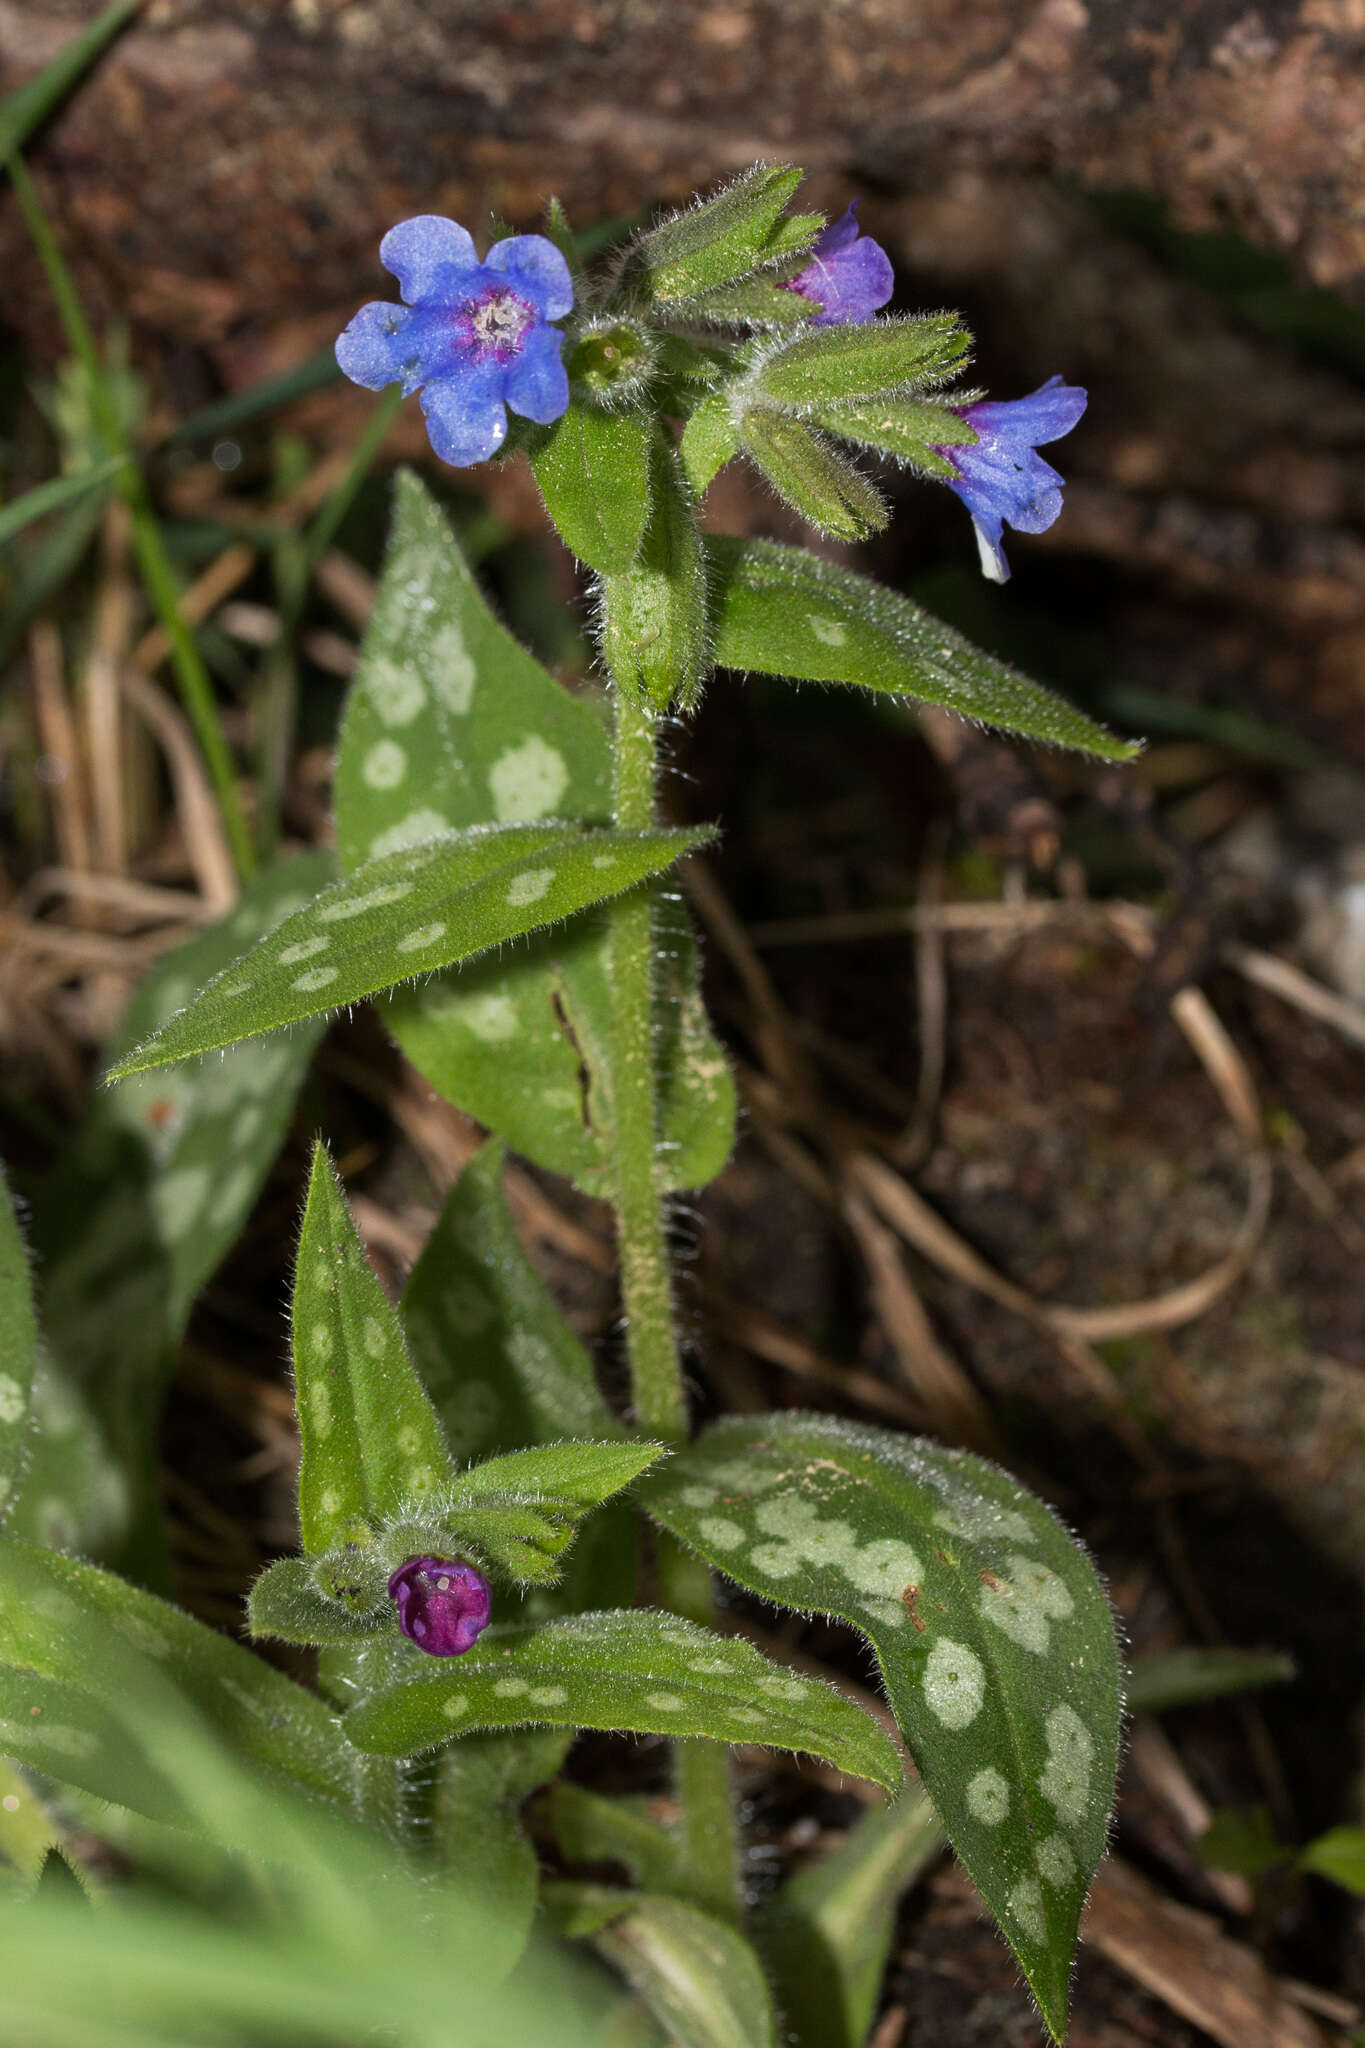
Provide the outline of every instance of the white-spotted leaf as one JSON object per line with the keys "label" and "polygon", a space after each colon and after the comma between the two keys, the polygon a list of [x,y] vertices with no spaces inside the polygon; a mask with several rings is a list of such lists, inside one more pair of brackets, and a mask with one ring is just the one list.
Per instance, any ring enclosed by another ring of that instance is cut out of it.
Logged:
{"label": "white-spotted leaf", "polygon": [[870,1638],[902,1733],[958,1853],[1014,1949],[1051,2031],[1061,2038],[1079,1913],[1105,1844],[1117,1762],[1121,1696],[1113,1620],[1092,1564],[1047,1508],[995,1468],[969,1454],[827,1417],[786,1413],[724,1420],[642,1485],[641,1504],[672,1533],[746,1588],[790,1607],[840,1616]]}
{"label": "white-spotted leaf", "polygon": [[849,684],[941,705],[956,714],[1014,733],[1116,761],[1134,758],[1141,746],[1110,734],[1064,700],[964,639],[961,635],[891,589],[795,547],[717,535],[706,542],[716,610],[715,660],[721,665],[799,679]]}
{"label": "white-spotted leaf", "polygon": [[410,1756],[439,1746],[469,1728],[545,1724],[771,1744],[818,1755],[842,1769],[894,1790],[902,1780],[895,1746],[863,1711],[824,1682],[799,1676],[772,1662],[738,1638],[725,1638],[676,1617],[645,1611],[608,1611],[578,1615],[527,1627],[494,1627],[484,1632],[471,1651],[438,1670],[388,1687],[351,1710],[345,1727],[356,1746],[379,1755]]}
{"label": "white-spotted leaf", "polygon": [[301,1447],[298,1499],[302,1545],[307,1555],[318,1555],[366,1537],[373,1526],[448,1490],[456,1477],[437,1417],[412,1365],[397,1317],[370,1267],[332,1163],[320,1142],[315,1148],[297,1259],[293,1298],[293,1349]]}
{"label": "white-spotted leaf", "polygon": [[385,856],[330,887],[219,976],[179,1015],[117,1064],[114,1078],[170,1063],[364,999],[397,984],[489,950],[611,897],[658,873],[711,836],[706,829],[633,833],[551,824],[476,828]]}
{"label": "white-spotted leaf", "polygon": [[[247,1043],[193,1069],[148,1075],[97,1092],[62,1165],[37,1191],[32,1222],[46,1350],[34,1386],[34,1427],[12,1526],[14,1533],[122,1562],[141,1575],[157,1571],[161,1542],[154,1434],[165,1383],[194,1299],[242,1230],[285,1135],[321,1026],[310,1022],[272,1044]],[[255,879],[230,917],[165,956],[139,985],[129,1005],[119,1045],[128,1049],[169,1021],[203,984],[325,885],[332,864],[319,854],[280,862]]]}
{"label": "white-spotted leaf", "polygon": [[[399,474],[393,536],[345,713],[335,780],[341,863],[349,869],[441,830],[562,818],[603,826],[611,817],[611,751],[598,707],[570,694],[506,632],[490,611],[440,509],[413,475]],[[590,913],[531,936],[526,943],[396,990],[380,1014],[406,1055],[441,1093],[534,1160],[598,1194],[611,1191],[614,1151],[605,918]],[[691,934],[677,905],[664,938],[658,995],[659,1070],[670,1078],[661,1103],[661,1173],[669,1187],[698,1186],[720,1169],[734,1139],[734,1083],[702,1011]]]}
{"label": "white-spotted leaf", "polygon": [[492,1141],[478,1152],[449,1194],[404,1291],[400,1310],[414,1363],[444,1425],[451,1448],[462,1460],[561,1437],[605,1437],[621,1433],[597,1386],[589,1353],[569,1328],[525,1252],[510,1215],[503,1189],[504,1147]]}

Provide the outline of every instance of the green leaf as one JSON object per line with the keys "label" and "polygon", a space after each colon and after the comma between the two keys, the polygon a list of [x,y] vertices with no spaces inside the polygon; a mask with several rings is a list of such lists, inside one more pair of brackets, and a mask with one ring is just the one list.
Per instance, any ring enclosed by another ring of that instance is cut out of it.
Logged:
{"label": "green leaf", "polygon": [[357,1646],[396,1634],[394,1610],[358,1612],[321,1592],[312,1568],[303,1558],[279,1558],[262,1572],[253,1584],[248,1603],[248,1628],[253,1637],[273,1638],[303,1646]]}
{"label": "green leaf", "polygon": [[315,1146],[298,1253],[293,1296],[293,1351],[301,1449],[298,1495],[300,1528],[304,1553],[315,1556],[366,1537],[374,1525],[453,1484],[455,1472],[435,1413],[412,1366],[399,1322],[368,1262],[334,1168],[322,1143]]}
{"label": "green leaf", "polygon": [[158,1771],[155,1753],[139,1758],[138,1743],[123,1729],[117,1707],[125,1686],[116,1645],[146,1660],[173,1683],[234,1755],[325,1799],[344,1799],[354,1758],[336,1720],[317,1698],[249,1652],[176,1608],[95,1568],[26,1543],[0,1542],[0,1739],[6,1752],[32,1767],[159,1818],[184,1822],[183,1806]]}
{"label": "green leaf", "polygon": [[0,1169],[0,1526],[7,1518],[21,1470],[33,1381],[38,1358],[38,1330],[26,1251],[2,1169]]}
{"label": "green leaf", "polygon": [[815,308],[801,295],[763,277],[754,277],[676,302],[669,310],[678,319],[693,327],[741,328],[765,331],[780,331],[803,326],[811,319]]}
{"label": "green leaf", "polygon": [[0,1854],[30,1887],[37,1882],[50,1849],[61,1844],[61,1832],[32,1783],[17,1767],[0,1759],[0,1843]]}
{"label": "green leaf", "polygon": [[975,431],[945,402],[894,395],[852,403],[813,404],[803,416],[839,437],[891,455],[925,475],[952,480],[957,474],[954,464],[938,451],[943,447],[965,445],[976,441]]}
{"label": "green leaf", "polygon": [[[712,197],[662,221],[635,244],[629,269],[644,272],[652,297],[665,306],[749,276],[762,262],[792,253],[792,233],[774,235],[780,215],[801,182],[802,172],[797,167],[757,163]],[[818,217],[806,216],[803,225],[802,246],[818,232]]]}
{"label": "green leaf", "polygon": [[816,681],[846,683],[939,704],[955,713],[1015,733],[1117,761],[1129,760],[1141,751],[1141,744],[1117,739],[1066,702],[965,640],[960,634],[888,588],[798,549],[766,542],[717,537],[707,541],[717,619],[716,658],[721,665]]}
{"label": "green leaf", "polygon": [[1125,1691],[1128,1713],[1157,1712],[1295,1678],[1298,1673],[1293,1658],[1286,1653],[1217,1649],[1189,1649],[1137,1658],[1127,1672]]}
{"label": "green leaf", "polygon": [[[547,1791],[541,1806],[566,1865],[620,1863],[629,1873],[633,1883],[651,1892],[687,1896],[690,1882],[682,1847],[675,1836],[637,1810],[635,1803],[620,1797],[606,1798],[568,1780],[559,1778]],[[458,1754],[462,1744],[451,1753]]]}
{"label": "green leaf", "polygon": [[794,2048],[863,2048],[872,2026],[902,1894],[942,1846],[943,1831],[929,1801],[920,1788],[909,1786],[892,1807],[867,1810],[837,1847],[799,1872],[759,1907],[755,1929]]}
{"label": "green leaf", "polygon": [[211,1050],[377,994],[395,984],[491,949],[637,885],[711,837],[708,828],[634,833],[549,824],[475,829],[373,860],[290,917],[265,941],[218,976],[186,1010],[119,1062],[110,1077],[115,1079]]}
{"label": "green leaf", "polygon": [[32,522],[82,498],[108,481],[122,465],[122,457],[113,457],[73,475],[57,477],[24,493],[0,508],[0,547],[5,544]]}
{"label": "green leaf", "polygon": [[797,417],[757,406],[745,412],[742,427],[743,447],[772,488],[793,510],[823,532],[848,541],[857,541],[882,528],[889,518],[888,508],[873,485],[826,437]]}
{"label": "green leaf", "polygon": [[643,1507],[712,1565],[767,1599],[842,1617],[871,1639],[901,1731],[955,1848],[1014,1948],[1049,2027],[1061,2039],[1079,1911],[1104,1848],[1117,1759],[1121,1688],[1112,1619],[1092,1565],[1045,1507],[985,1461],[926,1442],[829,1418],[788,1413],[723,1421],[640,1488]]}
{"label": "green leaf", "polygon": [[852,400],[927,390],[957,374],[966,359],[970,338],[955,313],[882,318],[860,324],[812,327],[764,352],[751,374],[754,387],[768,400],[790,406],[842,404]]}
{"label": "green leaf", "polygon": [[1301,1852],[1298,1860],[1301,1867],[1329,1879],[1358,1896],[1365,1896],[1365,1829],[1353,1826],[1338,1826],[1318,1837]]}
{"label": "green leaf", "polygon": [[617,688],[635,693],[659,711],[691,708],[697,701],[710,666],[709,635],[702,547],[693,496],[673,449],[656,436],[651,451],[651,513],[636,564],[628,573],[602,578],[602,650]]}
{"label": "green leaf", "polygon": [[577,1516],[601,1504],[635,1480],[667,1454],[662,1444],[632,1441],[610,1443],[574,1442],[539,1445],[489,1459],[460,1474],[456,1498],[472,1503],[507,1498],[541,1501],[552,1510]]}
{"label": "green leaf", "polygon": [[635,561],[649,514],[651,421],[643,411],[608,411],[574,400],[531,462],[549,513],[563,541],[577,557],[601,574],[625,574]]}
{"label": "green leaf", "polygon": [[837,1767],[894,1789],[902,1773],[894,1747],[864,1712],[821,1681],[803,1678],[771,1662],[741,1639],[720,1637],[679,1618],[650,1612],[611,1611],[574,1616],[528,1627],[495,1627],[487,1630],[454,1669],[398,1683],[362,1702],[347,1716],[347,1733],[358,1747],[378,1755],[409,1756],[438,1746],[469,1728],[537,1723],[774,1744],[820,1755]]}
{"label": "green leaf", "polygon": [[459,1457],[469,1459],[530,1441],[541,1442],[564,1436],[605,1437],[621,1433],[597,1386],[589,1354],[568,1326],[528,1258],[512,1221],[501,1182],[506,1149],[493,1141],[480,1149],[449,1194],[405,1289],[400,1310],[414,1362],[442,1420],[449,1443]]}
{"label": "green leaf", "polygon": [[700,496],[719,471],[740,452],[741,435],[726,392],[718,391],[706,397],[692,412],[686,423],[679,447],[680,458],[688,483],[696,495]]}
{"label": "green leaf", "polygon": [[[246,1044],[194,1070],[148,1076],[97,1093],[58,1170],[38,1189],[32,1226],[47,1354],[34,1386],[35,1429],[11,1527],[36,1541],[116,1558],[140,1574],[156,1572],[161,1552],[156,1426],[165,1384],[195,1297],[242,1230],[283,1139],[320,1027],[309,1023],[273,1045]],[[138,986],[127,1009],[120,1045],[130,1047],[168,1021],[203,983],[323,885],[331,866],[322,855],[284,861],[256,878],[230,917],[166,955]]]}
{"label": "green leaf", "polygon": [[540,1888],[539,1861],[519,1822],[522,1803],[556,1774],[572,1740],[571,1731],[537,1730],[475,1734],[450,1747],[441,1760],[431,1818],[433,1860],[457,1876],[471,1870],[471,1845],[477,1844],[477,1882],[499,1945],[486,1962],[500,1975],[513,1969],[530,1936]]}
{"label": "green leaf", "polygon": [[0,102],[0,161],[18,150],[140,9],[143,0],[113,0],[33,77]]}
{"label": "green leaf", "polygon": [[[611,749],[602,721],[588,703],[576,700],[510,638],[489,612],[439,510],[415,478],[400,474],[394,535],[345,717],[337,771],[337,813],[342,862],[351,867],[437,827],[532,820],[546,813],[602,824],[610,820]],[[615,1154],[605,917],[590,914],[531,938],[528,944],[394,994],[382,1016],[407,1056],[441,1092],[524,1154],[594,1193],[610,1192]],[[661,1108],[663,1174],[671,1188],[698,1185],[719,1170],[733,1142],[734,1085],[702,1009],[690,933],[679,909],[680,938],[664,942],[681,957],[660,963],[658,1060],[667,1080]],[[389,741],[407,749],[407,774],[394,788],[369,765]]]}
{"label": "green leaf", "polygon": [[626,1894],[626,1908],[593,1936],[594,1946],[639,1993],[678,2048],[776,2048],[778,2036],[770,1996],[762,1965],[752,1945],[733,1928],[679,1899]]}

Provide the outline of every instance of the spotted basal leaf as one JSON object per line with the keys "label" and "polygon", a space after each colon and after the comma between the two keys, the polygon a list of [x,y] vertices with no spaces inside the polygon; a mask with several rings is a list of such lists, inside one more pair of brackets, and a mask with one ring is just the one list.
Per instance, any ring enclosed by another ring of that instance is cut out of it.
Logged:
{"label": "spotted basal leaf", "polygon": [[184,1823],[184,1805],[158,1770],[154,1745],[145,1751],[125,1725],[119,1706],[125,1681],[119,1647],[147,1661],[170,1681],[235,1755],[326,1800],[343,1800],[355,1762],[336,1720],[320,1700],[248,1651],[169,1604],[103,1571],[25,1542],[0,1542],[0,1747],[31,1767],[157,1817]]}
{"label": "spotted basal leaf", "polygon": [[0,1525],[7,1518],[20,1469],[33,1379],[38,1353],[38,1331],[25,1246],[3,1174],[0,1169]]}
{"label": "spotted basal leaf", "polygon": [[[413,475],[399,474],[393,538],[346,710],[337,763],[336,804],[340,856],[346,869],[438,833],[491,823],[524,824],[555,816],[603,826],[611,817],[611,756],[606,726],[597,706],[564,690],[494,619],[438,507]],[[527,944],[396,991],[381,1015],[407,1056],[440,1092],[534,1160],[598,1194],[611,1191],[614,1151],[605,919],[589,915],[532,936]],[[658,987],[659,1068],[668,1079],[661,1103],[661,1173],[670,1187],[698,1186],[719,1171],[733,1143],[734,1091],[724,1056],[707,1025],[698,990],[695,953],[680,905],[671,910]]]}
{"label": "spotted basal leaf", "polygon": [[379,1755],[409,1756],[435,1748],[468,1728],[544,1724],[773,1744],[822,1756],[839,1768],[894,1790],[902,1780],[894,1745],[862,1710],[824,1683],[786,1671],[737,1638],[723,1638],[680,1618],[649,1612],[609,1611],[578,1615],[527,1627],[490,1627],[455,1667],[421,1675],[376,1693],[346,1716],[347,1733],[358,1747]]}
{"label": "spotted basal leaf", "polygon": [[641,1504],[665,1527],[740,1584],[778,1603],[840,1616],[872,1641],[899,1726],[954,1846],[1016,1952],[1050,2029],[1061,2038],[1079,1913],[1105,1844],[1117,1762],[1121,1694],[1113,1622],[1093,1565],[1046,1507],[985,1461],[926,1442],[825,1417],[784,1413],[724,1420],[640,1487]]}
{"label": "spotted basal leaf", "polygon": [[716,535],[706,541],[716,615],[715,658],[720,665],[799,679],[850,684],[940,705],[962,716],[1011,732],[1119,762],[1140,753],[1139,744],[1118,739],[1059,697],[971,643],[930,614],[884,586],[796,547]]}
{"label": "spotted basal leaf", "polygon": [[504,1146],[491,1141],[471,1160],[447,1198],[403,1293],[401,1316],[417,1370],[434,1403],[455,1455],[468,1459],[525,1443],[569,1436],[604,1438],[621,1432],[598,1389],[588,1352],[570,1329],[529,1260],[511,1219],[503,1189]]}
{"label": "spotted basal leaf", "polygon": [[300,1528],[304,1552],[314,1556],[366,1537],[373,1525],[449,1487],[456,1477],[437,1417],[412,1367],[400,1324],[367,1260],[330,1157],[320,1142],[315,1149],[298,1251],[293,1298],[293,1350],[301,1448],[298,1494]]}
{"label": "spotted basal leaf", "polygon": [[[308,1023],[271,1044],[247,1043],[193,1069],[143,1076],[97,1092],[60,1168],[38,1189],[32,1223],[46,1351],[34,1386],[34,1428],[12,1527],[16,1534],[117,1560],[144,1577],[163,1568],[154,1435],[164,1387],[194,1299],[242,1230],[286,1133],[321,1025]],[[280,863],[255,879],[230,917],[165,956],[133,993],[121,1035],[120,1048],[131,1047],[169,1021],[204,983],[324,885],[331,867],[324,855],[309,855]]]}
{"label": "spotted basal leaf", "polygon": [[477,828],[376,859],[323,892],[207,986],[184,1011],[117,1063],[113,1079],[172,1062],[347,1005],[555,923],[659,873],[711,835],[704,829],[633,833],[552,824]]}

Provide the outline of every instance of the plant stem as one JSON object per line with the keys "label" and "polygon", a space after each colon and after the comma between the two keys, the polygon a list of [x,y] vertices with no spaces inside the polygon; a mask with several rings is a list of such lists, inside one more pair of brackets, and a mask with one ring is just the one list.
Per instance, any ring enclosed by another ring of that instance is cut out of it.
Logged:
{"label": "plant stem", "polygon": [[[674,1321],[670,1265],[658,1171],[659,1107],[653,1005],[653,890],[646,886],[614,898],[610,910],[613,1076],[617,1145],[617,1229],[628,1348],[637,1423],[643,1432],[674,1445],[687,1441],[686,1403]],[[738,1916],[738,1848],[728,1754],[723,1744],[697,1739],[676,1744],[676,1783],[690,1875],[698,1903],[727,1920]],[[618,687],[615,693],[615,822],[625,830],[648,830],[655,824],[657,713]],[[714,1619],[710,1574],[703,1564],[661,1531],[656,1539],[660,1598],[669,1609],[706,1624]]]}
{"label": "plant stem", "polygon": [[[612,899],[611,915],[613,1086],[617,1150],[616,1198],[621,1279],[637,1423],[642,1431],[674,1446],[686,1440],[687,1428],[681,1369],[674,1328],[671,1279],[658,1177],[658,1098],[653,1017],[653,906],[651,888],[644,886]],[[615,821],[623,830],[646,831],[654,825],[656,762],[655,735],[656,714],[618,689],[615,701]]]}

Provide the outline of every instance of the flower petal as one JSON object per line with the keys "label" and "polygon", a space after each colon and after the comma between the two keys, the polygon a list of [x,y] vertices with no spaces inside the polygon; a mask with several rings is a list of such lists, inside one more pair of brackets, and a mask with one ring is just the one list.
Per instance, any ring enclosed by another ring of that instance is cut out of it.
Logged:
{"label": "flower petal", "polygon": [[503,397],[506,370],[496,362],[462,367],[457,373],[437,378],[422,388],[421,401],[433,450],[441,459],[457,467],[470,466],[490,458],[503,443],[508,429]]}
{"label": "flower petal", "polygon": [[1066,384],[1057,374],[1031,394],[1018,400],[980,402],[965,408],[962,415],[983,439],[997,434],[1029,446],[1049,443],[1072,431],[1087,407],[1086,388]]}
{"label": "flower petal", "polygon": [[573,280],[563,254],[546,238],[536,234],[506,238],[494,243],[487,253],[484,267],[508,274],[547,320],[561,318],[572,310],[574,302]]}
{"label": "flower petal", "polygon": [[837,254],[853,244],[859,237],[860,232],[857,219],[857,211],[861,199],[855,198],[840,218],[826,226],[817,237],[812,246],[812,254],[817,257],[829,257]]}
{"label": "flower petal", "polygon": [[430,297],[440,288],[442,271],[472,269],[478,264],[473,239],[464,228],[443,216],[421,215],[399,223],[385,234],[379,249],[381,263],[398,279],[403,298],[411,305]]}
{"label": "flower petal", "polygon": [[817,255],[800,279],[803,296],[820,301],[821,310],[810,324],[865,323],[890,300],[894,289],[894,272],[887,254],[875,241],[862,237],[830,257]]}
{"label": "flower petal", "polygon": [[370,302],[360,309],[334,344],[336,359],[343,373],[352,381],[369,390],[378,390],[393,382],[405,380],[406,364],[412,353],[412,342],[407,330],[411,316],[406,308],[392,303]]}
{"label": "flower petal", "polygon": [[561,359],[562,333],[556,328],[541,326],[528,331],[516,359],[507,368],[503,389],[507,404],[516,412],[542,425],[549,425],[562,416],[569,404],[569,388],[567,374]]}

